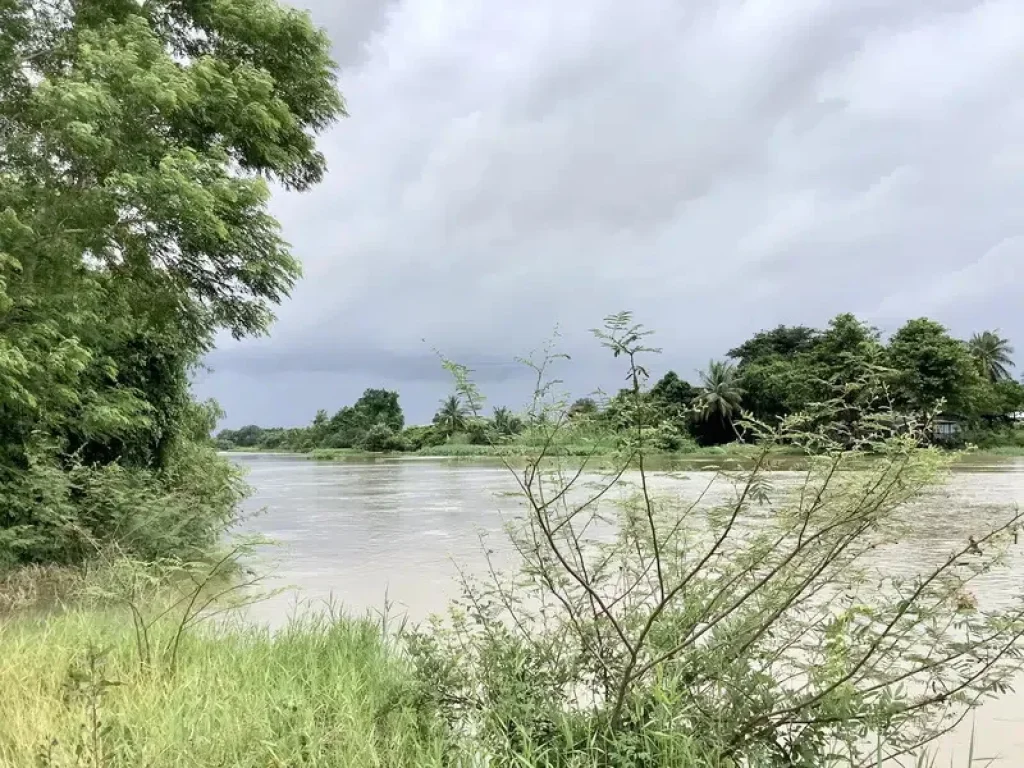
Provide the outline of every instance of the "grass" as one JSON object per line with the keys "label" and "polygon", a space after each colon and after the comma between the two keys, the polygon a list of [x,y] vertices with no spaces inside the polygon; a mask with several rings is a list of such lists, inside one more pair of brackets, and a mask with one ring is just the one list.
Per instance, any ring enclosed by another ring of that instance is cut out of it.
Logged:
{"label": "grass", "polygon": [[[174,670],[157,658],[149,667],[141,665],[129,615],[111,607],[82,606],[44,615],[20,614],[0,625],[0,766],[88,766],[92,768],[219,766],[226,768],[266,768],[270,766],[440,766],[443,742],[415,705],[414,687],[407,668],[382,637],[379,623],[324,615],[293,620],[280,631],[241,625],[202,627],[186,635]],[[174,630],[173,622],[154,628],[154,640],[166,644]]]}
{"label": "grass", "polygon": [[[412,452],[375,453],[353,449],[316,449],[308,453],[300,454],[316,460],[331,461],[358,460],[385,456],[390,457],[415,456],[426,458],[472,458],[479,457],[528,458],[537,455],[543,446],[537,440],[517,440],[499,444],[472,444],[465,442],[451,442],[436,446],[428,446]],[[612,457],[620,450],[614,439],[585,439],[577,441],[561,440],[545,448],[545,454],[551,456],[576,457]],[[755,445],[734,443],[721,446],[702,447],[690,444],[684,450],[655,452],[649,450],[649,455],[663,457],[695,458],[712,457],[752,458],[758,454],[759,448]],[[772,452],[777,455],[803,455],[803,451],[781,447]]]}
{"label": "grass", "polygon": [[1004,446],[980,447],[970,455],[975,456],[1014,457],[1024,457],[1024,446],[1014,445],[1002,445]]}
{"label": "grass", "polygon": [[[275,631],[240,621],[197,624],[185,633],[173,664],[169,655],[179,623],[173,611],[148,629],[149,662],[144,663],[131,615],[108,601],[126,575],[111,563],[88,569],[24,568],[0,579],[0,720],[0,768],[136,768],[283,768],[387,767],[392,768],[459,768],[482,765],[473,736],[454,743],[416,682],[411,667],[379,620],[353,618],[333,613],[304,614]],[[606,752],[611,746],[593,733],[571,738],[566,744],[525,742],[515,749],[514,765],[526,766],[607,766]],[[616,748],[624,754],[639,748],[682,768],[723,768],[722,763],[706,761],[686,734],[652,729]],[[156,596],[142,607],[148,619],[157,615],[163,604]],[[147,567],[125,562],[121,568]]]}

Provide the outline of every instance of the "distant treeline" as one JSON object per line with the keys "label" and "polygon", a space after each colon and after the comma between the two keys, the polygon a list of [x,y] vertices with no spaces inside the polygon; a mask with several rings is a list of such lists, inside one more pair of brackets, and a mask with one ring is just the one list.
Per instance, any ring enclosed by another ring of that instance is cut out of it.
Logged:
{"label": "distant treeline", "polygon": [[[1013,347],[995,331],[985,331],[965,340],[954,338],[941,324],[926,318],[910,320],[885,342],[874,328],[850,314],[840,314],[823,329],[785,325],[758,333],[727,353],[725,360],[711,361],[694,385],[670,370],[643,393],[646,421],[659,448],[678,451],[689,445],[717,445],[741,439],[736,423],[743,413],[768,423],[837,399],[855,411],[884,407],[910,414],[941,414],[957,427],[953,439],[987,444],[1024,442],[1024,434],[1014,429],[1016,412],[1024,411],[1024,386],[1011,376]],[[320,448],[377,451],[419,451],[448,443],[489,444],[514,441],[530,431],[539,415],[526,416],[499,406],[487,416],[471,413],[458,394],[443,400],[430,425],[406,427],[397,392],[370,388],[353,404],[331,414],[321,409],[309,427],[265,428],[253,425],[218,433],[220,448],[308,451]],[[589,435],[612,435],[626,428],[633,392],[625,389],[609,399],[580,398],[565,409],[565,416]]]}

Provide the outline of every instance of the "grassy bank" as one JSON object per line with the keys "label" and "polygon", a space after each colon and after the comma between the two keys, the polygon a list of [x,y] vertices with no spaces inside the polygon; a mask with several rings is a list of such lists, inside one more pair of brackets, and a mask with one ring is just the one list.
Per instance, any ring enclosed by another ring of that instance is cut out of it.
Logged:
{"label": "grassy bank", "polygon": [[[319,617],[294,621],[278,632],[245,626],[198,629],[184,637],[175,669],[161,656],[147,666],[140,664],[132,621],[126,612],[110,608],[80,607],[52,615],[7,617],[0,629],[0,766],[91,766],[110,768],[213,766],[264,768],[270,766],[440,766],[443,744],[416,706],[410,672],[382,640],[380,627],[369,621]],[[174,623],[168,622],[154,628],[153,642],[165,648],[173,641]]]}
{"label": "grassy bank", "polygon": [[[538,446],[513,443],[494,445],[477,445],[455,443],[423,448],[414,452],[371,452],[355,449],[317,449],[307,452],[231,450],[225,453],[234,454],[256,453],[302,457],[320,461],[362,461],[380,458],[397,458],[408,457],[449,459],[496,458],[532,458],[538,454]],[[709,459],[720,457],[740,460],[757,457],[758,449],[756,445],[733,443],[720,446],[691,447],[686,450],[653,452],[647,454],[656,461],[679,461]],[[571,443],[553,446],[545,452],[548,456],[609,458],[617,454],[614,446],[595,446],[585,443]],[[991,460],[1024,457],[1024,446],[995,446],[965,452],[963,461]],[[804,455],[803,450],[780,447],[770,452],[775,456],[784,457],[788,456],[797,457]]]}

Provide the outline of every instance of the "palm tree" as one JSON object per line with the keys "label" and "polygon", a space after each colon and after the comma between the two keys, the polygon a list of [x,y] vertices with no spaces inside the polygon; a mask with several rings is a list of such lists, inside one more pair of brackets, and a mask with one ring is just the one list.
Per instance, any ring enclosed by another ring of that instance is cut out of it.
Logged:
{"label": "palm tree", "polygon": [[739,412],[743,393],[738,383],[735,366],[728,362],[712,360],[706,370],[699,373],[703,390],[696,400],[705,422],[716,416],[724,423],[731,423],[734,416]]}
{"label": "palm tree", "polygon": [[1011,356],[1015,352],[1008,339],[999,336],[997,332],[985,331],[980,334],[974,334],[968,344],[970,352],[981,370],[982,374],[990,381],[994,382],[1011,379],[1008,368],[1015,366]]}
{"label": "palm tree", "polygon": [[447,437],[459,432],[464,431],[466,427],[466,421],[468,412],[457,395],[452,395],[441,402],[441,407],[434,417],[434,423]]}
{"label": "palm tree", "polygon": [[507,437],[517,434],[522,428],[522,421],[506,407],[495,407],[493,410],[493,417],[492,422],[495,430],[499,435]]}

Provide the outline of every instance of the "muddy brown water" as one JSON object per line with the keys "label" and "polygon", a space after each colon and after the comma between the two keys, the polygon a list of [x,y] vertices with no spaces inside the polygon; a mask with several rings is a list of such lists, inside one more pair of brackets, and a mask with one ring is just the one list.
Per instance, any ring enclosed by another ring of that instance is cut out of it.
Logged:
{"label": "muddy brown water", "polygon": [[[262,454],[233,454],[231,458],[246,469],[255,493],[248,503],[249,511],[258,512],[242,529],[270,537],[276,544],[263,550],[260,567],[271,574],[269,585],[289,589],[254,609],[256,619],[278,624],[293,610],[327,601],[356,612],[382,609],[388,600],[393,611],[417,620],[443,610],[457,591],[455,563],[471,572],[483,567],[480,536],[501,552],[504,522],[518,507],[506,494],[515,488],[507,470],[497,462],[432,460],[411,458],[347,462],[316,462],[299,457]],[[910,534],[880,557],[877,567],[888,573],[915,574],[964,544],[968,536],[1007,514],[1008,508],[1024,502],[1024,459],[969,461],[957,466],[947,487],[914,512]],[[987,703],[939,745],[938,765],[966,766],[969,738],[974,729],[976,765],[986,765],[991,757],[998,768],[1024,768],[1024,678],[1015,693]],[[988,606],[1009,603],[1024,593],[1024,534],[1019,548],[1011,550],[1007,569],[975,585],[978,600]],[[705,460],[652,476],[656,492],[693,498],[707,485],[710,475]],[[779,472],[782,483],[790,472]]]}

